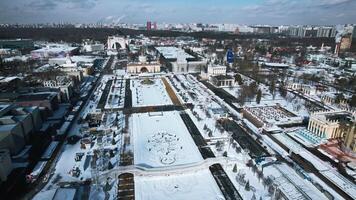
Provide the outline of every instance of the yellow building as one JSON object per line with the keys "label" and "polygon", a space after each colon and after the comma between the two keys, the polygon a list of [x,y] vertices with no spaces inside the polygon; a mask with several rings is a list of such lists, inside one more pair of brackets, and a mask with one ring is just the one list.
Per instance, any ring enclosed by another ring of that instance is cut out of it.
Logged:
{"label": "yellow building", "polygon": [[354,130],[355,123],[355,113],[353,113],[346,111],[327,111],[325,112],[321,112],[313,113],[310,117],[310,118],[308,126],[308,130],[313,134],[319,137],[327,139],[340,138],[344,138],[345,134],[352,130]]}
{"label": "yellow building", "polygon": [[144,56],[140,56],[139,58],[139,62],[135,62],[129,63],[127,65],[127,73],[133,74],[146,73],[159,73],[160,71],[161,66],[159,62],[157,61],[152,62],[148,62],[146,57]]}

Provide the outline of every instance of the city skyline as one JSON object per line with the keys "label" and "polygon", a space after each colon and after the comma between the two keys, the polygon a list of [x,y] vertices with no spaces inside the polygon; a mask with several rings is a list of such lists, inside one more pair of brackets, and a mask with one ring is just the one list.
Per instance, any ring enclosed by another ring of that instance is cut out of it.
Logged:
{"label": "city skyline", "polygon": [[4,0],[0,2],[0,23],[56,23],[60,22],[79,23],[145,23],[145,21],[156,21],[160,23],[189,23],[193,22],[212,23],[257,24],[268,24],[272,25],[293,24],[347,24],[354,23],[356,18],[356,13],[352,11],[356,4],[356,0],[312,0],[293,1],[283,0],[254,0],[250,1],[234,0],[226,0],[222,1],[210,0],[205,1],[197,0],[193,2],[185,0],[179,1],[170,1],[154,0],[149,2],[141,0],[123,0],[119,1],[109,0],[97,1],[99,0],[65,0],[61,1],[57,0]]}

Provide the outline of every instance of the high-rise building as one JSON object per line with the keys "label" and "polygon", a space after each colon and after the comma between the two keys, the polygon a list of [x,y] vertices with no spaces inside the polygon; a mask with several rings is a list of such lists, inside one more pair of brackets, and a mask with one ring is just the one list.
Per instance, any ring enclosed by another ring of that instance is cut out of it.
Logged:
{"label": "high-rise building", "polygon": [[296,36],[301,37],[305,37],[306,33],[306,28],[302,26],[301,25],[298,29],[298,35]]}
{"label": "high-rise building", "polygon": [[146,28],[149,32],[150,29],[151,31],[152,25],[151,21],[147,21]]}
{"label": "high-rise building", "polygon": [[330,37],[332,31],[332,27],[319,27],[317,31],[317,37]]}
{"label": "high-rise building", "polygon": [[333,27],[330,34],[330,37],[335,37],[337,33],[336,27]]}
{"label": "high-rise building", "polygon": [[153,30],[157,30],[157,23],[155,21],[153,24]]}
{"label": "high-rise building", "polygon": [[352,39],[352,35],[351,33],[349,34],[344,35],[341,39],[340,46],[340,51],[346,51],[350,49],[351,47]]}

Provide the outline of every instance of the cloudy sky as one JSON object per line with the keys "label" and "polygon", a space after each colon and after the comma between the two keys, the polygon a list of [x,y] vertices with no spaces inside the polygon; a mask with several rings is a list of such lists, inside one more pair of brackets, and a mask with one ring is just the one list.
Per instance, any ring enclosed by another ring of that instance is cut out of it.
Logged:
{"label": "cloudy sky", "polygon": [[356,23],[356,0],[0,0],[0,23],[36,23],[59,22],[70,22],[89,23],[113,21],[117,21],[129,23],[144,23],[147,21],[153,21],[171,23],[186,23],[191,22],[214,23],[262,24],[280,25],[281,24],[337,24]]}

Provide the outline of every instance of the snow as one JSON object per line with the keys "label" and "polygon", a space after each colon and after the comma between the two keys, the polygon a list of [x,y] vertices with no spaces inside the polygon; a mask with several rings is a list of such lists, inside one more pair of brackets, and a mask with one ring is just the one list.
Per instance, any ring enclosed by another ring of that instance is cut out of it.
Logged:
{"label": "snow", "polygon": [[46,150],[43,154],[41,158],[42,159],[49,159],[56,148],[59,142],[55,141],[53,141],[53,143],[52,141]]}
{"label": "snow", "polygon": [[67,129],[68,129],[70,124],[71,124],[71,122],[65,121],[61,127],[61,128],[57,130],[57,134],[60,135],[62,135],[66,133]]}
{"label": "snow", "polygon": [[178,57],[179,56],[184,58],[185,59],[190,58],[194,58],[194,57],[185,52],[183,49],[175,47],[156,47],[157,51],[158,51],[167,59],[177,59]]}
{"label": "snow", "polygon": [[178,112],[173,112],[151,113],[133,114],[131,119],[133,123],[132,132],[134,139],[134,158],[135,165],[141,165],[153,167],[163,167],[169,165],[183,165],[201,161],[202,158],[196,146]]}
{"label": "snow", "polygon": [[287,136],[283,134],[274,134],[275,137],[292,151],[296,154],[300,155],[302,157],[306,160],[310,162],[319,172],[332,182],[334,183],[341,189],[351,196],[356,196],[356,186],[344,177],[329,165],[329,163],[323,161],[302,147],[302,146],[295,142]]}
{"label": "snow", "polygon": [[335,199],[336,200],[340,200],[344,199],[344,198],[340,196],[337,192],[330,187],[323,181],[320,179],[315,175],[311,173],[307,175],[309,175],[310,178],[311,176],[312,181],[318,184],[325,190],[329,192]]}
{"label": "snow", "polygon": [[38,162],[34,168],[31,173],[31,177],[32,176],[35,178],[40,175],[45,166],[46,166],[47,162],[45,161],[42,161]]}
{"label": "snow", "polygon": [[36,195],[32,200],[49,200],[53,199],[54,196],[56,192],[56,189],[50,189],[52,190],[42,191],[37,194]]}
{"label": "snow", "polygon": [[130,84],[132,95],[132,103],[133,107],[152,106],[165,105],[169,105],[173,104],[169,96],[161,79],[156,79],[158,78],[152,79],[154,78],[148,80],[154,81],[153,82],[153,84],[143,84],[144,79],[132,79]]}
{"label": "snow", "polygon": [[314,199],[326,199],[326,197],[314,186],[308,181],[302,178],[291,168],[286,164],[275,164],[277,165],[268,166],[264,171],[264,175],[273,177],[275,181],[274,182],[283,193],[290,199],[307,199],[305,198]]}
{"label": "snow", "polygon": [[75,189],[67,188],[58,188],[54,196],[53,200],[73,200],[75,195],[76,191]]}
{"label": "snow", "polygon": [[172,200],[193,199],[216,200],[225,199],[209,170],[205,170],[197,171],[189,173],[177,174],[166,176],[159,176],[149,177],[139,176],[135,176],[135,200]]}
{"label": "snow", "polygon": [[124,79],[114,79],[105,105],[105,109],[113,109],[122,108],[124,107],[125,89],[125,83],[126,83]]}
{"label": "snow", "polygon": [[289,154],[281,147],[277,144],[271,139],[266,135],[261,135],[261,138],[262,136],[264,142],[275,151],[284,158],[288,157]]}
{"label": "snow", "polygon": [[330,170],[321,172],[324,176],[332,182],[334,183],[346,193],[350,196],[352,197],[356,197],[356,188],[355,184],[348,180],[336,171],[332,169]]}
{"label": "snow", "polygon": [[317,170],[322,171],[329,170],[329,167],[321,160],[305,149],[303,147],[293,140],[286,135],[284,134],[274,134],[273,136],[279,140],[281,142],[294,153],[299,155],[305,159],[312,163]]}

